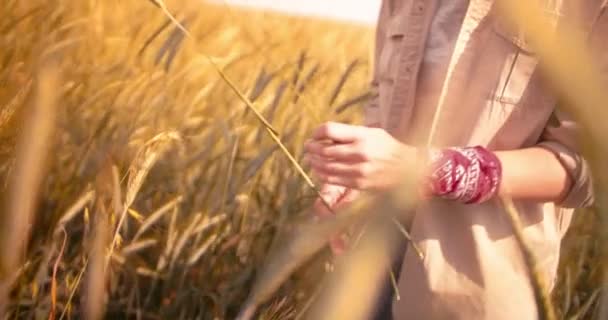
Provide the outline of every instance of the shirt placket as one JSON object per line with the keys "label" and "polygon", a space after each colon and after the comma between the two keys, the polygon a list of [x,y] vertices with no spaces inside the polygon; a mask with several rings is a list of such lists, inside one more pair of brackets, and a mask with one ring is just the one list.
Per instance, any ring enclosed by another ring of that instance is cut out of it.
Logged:
{"label": "shirt placket", "polygon": [[[431,129],[429,143],[438,144],[458,145],[467,143],[465,138],[458,129],[448,125],[448,121],[451,123],[459,123],[453,119],[459,119],[459,117],[466,116],[460,108],[453,108],[454,104],[449,102],[460,101],[464,83],[463,85],[462,79],[472,78],[470,76],[462,73],[467,71],[474,62],[476,55],[472,54],[465,54],[466,49],[470,46],[473,34],[491,10],[494,0],[470,0],[468,9],[464,19],[453,51],[451,55],[450,61],[446,75],[442,85],[434,116],[437,117],[437,127]],[[458,81],[452,81],[455,79],[461,79]]]}
{"label": "shirt placket", "polygon": [[417,84],[417,76],[419,72],[424,54],[427,39],[430,26],[438,0],[414,0],[409,2],[409,8],[406,9],[407,14],[402,18],[403,23],[400,26],[404,32],[404,37],[399,48],[399,57],[396,75],[389,106],[386,129],[390,132],[399,135],[399,129],[402,124],[408,122],[411,117],[413,106],[415,99]]}

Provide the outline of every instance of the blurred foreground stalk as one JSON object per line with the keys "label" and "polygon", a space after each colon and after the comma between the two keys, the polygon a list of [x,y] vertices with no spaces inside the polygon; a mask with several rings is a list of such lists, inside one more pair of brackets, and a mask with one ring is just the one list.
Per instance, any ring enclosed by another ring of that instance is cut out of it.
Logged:
{"label": "blurred foreground stalk", "polygon": [[56,109],[59,93],[59,73],[56,65],[47,62],[42,64],[39,71],[36,85],[35,96],[23,120],[23,126],[18,143],[15,168],[11,175],[10,180],[9,192],[4,200],[5,206],[0,216],[0,318],[4,318],[10,292],[14,282],[22,271],[18,268],[22,265],[30,236],[31,228],[34,219],[42,182],[45,176],[48,154],[53,143],[53,136],[56,124]]}
{"label": "blurred foreground stalk", "polygon": [[[606,2],[597,1],[597,13],[595,22],[599,23],[588,38],[581,37],[574,26],[565,23],[555,32],[539,6],[527,1],[500,0],[498,3],[504,15],[525,34],[529,36],[530,44],[540,58],[546,77],[564,103],[560,105],[570,114],[574,116],[581,127],[583,134],[579,137],[583,143],[585,157],[591,166],[594,180],[595,190],[608,190],[608,167],[605,162],[608,157],[608,145],[604,139],[608,132],[608,128],[604,122],[608,117],[606,106],[608,99],[606,74],[601,73],[603,61],[599,60],[600,56],[606,57],[605,49],[606,23],[600,21],[601,17],[606,21]],[[596,192],[595,204],[600,210],[604,226],[603,231],[608,229],[608,198],[605,193]],[[608,264],[608,232],[604,231],[601,239],[603,251],[603,273],[606,280]],[[599,319],[608,319],[608,286],[605,281],[602,308]],[[603,47],[590,47],[588,40]]]}

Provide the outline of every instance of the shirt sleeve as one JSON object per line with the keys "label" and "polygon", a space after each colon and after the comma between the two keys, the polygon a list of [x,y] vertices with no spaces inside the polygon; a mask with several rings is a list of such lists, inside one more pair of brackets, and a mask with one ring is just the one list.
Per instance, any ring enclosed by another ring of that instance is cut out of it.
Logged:
{"label": "shirt sleeve", "polygon": [[[568,172],[572,180],[572,184],[570,189],[563,200],[559,205],[570,208],[574,208],[587,207],[593,205],[594,195],[592,176],[590,167],[583,157],[579,145],[580,141],[579,136],[580,126],[570,117],[564,113],[556,112],[547,126],[542,136],[542,140],[539,146],[543,147],[553,152],[557,158]],[[590,47],[592,50],[592,56],[596,58],[595,62],[597,67],[604,79],[608,80],[608,43],[605,39],[606,34],[608,34],[608,14],[607,6],[608,2],[604,1],[600,7],[590,37]]]}
{"label": "shirt sleeve", "polygon": [[580,129],[577,123],[566,114],[556,111],[553,115],[551,120],[545,129],[540,142],[538,146],[546,149],[552,152],[566,170],[572,181],[570,188],[564,198],[558,205],[568,208],[578,208],[591,206],[593,203],[593,185],[589,166],[583,157],[579,148],[578,133]]}
{"label": "shirt sleeve", "polygon": [[378,62],[384,43],[386,25],[389,15],[389,1],[384,0],[382,3],[378,19],[378,23],[376,29],[374,57],[372,79],[370,86],[371,97],[364,110],[364,125],[371,127],[381,127],[379,98],[379,85]]}

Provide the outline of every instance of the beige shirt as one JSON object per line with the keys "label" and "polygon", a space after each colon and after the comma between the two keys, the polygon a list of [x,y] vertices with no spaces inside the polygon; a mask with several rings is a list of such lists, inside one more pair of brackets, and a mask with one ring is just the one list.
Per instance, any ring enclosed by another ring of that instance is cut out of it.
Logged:
{"label": "beige shirt", "polygon": [[[406,143],[417,145],[426,144],[433,117],[440,102],[440,92],[445,94],[434,144],[438,146],[484,146],[492,150],[512,150],[540,145],[552,151],[568,171],[575,183],[564,201],[560,204],[519,201],[515,203],[525,226],[524,235],[534,251],[548,282],[553,286],[559,258],[560,244],[572,217],[572,208],[586,206],[592,203],[592,190],[588,167],[580,155],[576,141],[577,125],[566,115],[556,111],[557,99],[543,81],[537,58],[527,45],[525,36],[508,28],[496,13],[493,0],[387,0],[383,2],[377,34],[376,66],[373,86],[379,94],[366,109],[366,125],[382,127]],[[435,200],[419,206],[412,227],[412,235],[426,256],[422,262],[408,249],[399,283],[401,301],[394,301],[393,312],[396,319],[533,319],[537,317],[536,307],[525,265],[506,216],[497,201],[476,205],[463,205],[449,201]],[[608,18],[603,2],[591,0],[546,0],[546,13],[557,22],[572,20],[594,41],[606,41],[598,33],[606,34],[607,23],[597,23]],[[449,65],[455,66],[448,73]]]}

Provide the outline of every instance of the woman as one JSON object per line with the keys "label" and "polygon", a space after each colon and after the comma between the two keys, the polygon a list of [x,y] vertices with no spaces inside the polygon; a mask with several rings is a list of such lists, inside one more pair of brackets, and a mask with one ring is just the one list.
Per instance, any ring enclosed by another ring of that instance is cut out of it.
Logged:
{"label": "woman", "polygon": [[[527,45],[525,35],[505,22],[496,11],[495,0],[385,0],[382,5],[377,33],[376,56],[373,86],[378,95],[367,108],[365,127],[330,122],[317,129],[305,147],[307,158],[315,174],[324,182],[323,193],[332,205],[338,206],[355,200],[359,191],[384,191],[401,184],[403,166],[424,166],[428,173],[423,189],[433,197],[419,206],[411,227],[412,238],[425,254],[422,262],[410,249],[405,252],[398,287],[402,299],[392,303],[392,316],[397,319],[535,319],[537,311],[527,271],[510,225],[497,198],[502,196],[513,198],[524,224],[524,236],[533,249],[548,283],[553,287],[560,251],[560,242],[571,220],[573,209],[592,204],[592,192],[589,171],[576,143],[577,126],[568,116],[556,111],[557,98],[546,86],[538,65],[538,59]],[[563,21],[574,21],[594,45],[603,46],[608,17],[600,1],[546,1],[544,11],[555,24],[557,33]],[[330,213],[318,202],[316,208],[319,216]],[[422,148],[431,135],[434,149]]]}

